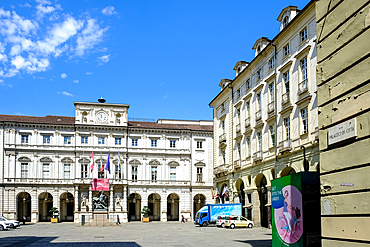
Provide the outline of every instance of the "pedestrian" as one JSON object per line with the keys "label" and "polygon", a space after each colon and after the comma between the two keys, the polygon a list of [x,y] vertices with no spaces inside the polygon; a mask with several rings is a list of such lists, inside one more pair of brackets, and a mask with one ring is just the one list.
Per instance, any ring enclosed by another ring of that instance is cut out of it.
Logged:
{"label": "pedestrian", "polygon": [[23,216],[23,225],[25,225],[26,217],[27,216]]}
{"label": "pedestrian", "polygon": [[120,225],[121,224],[120,221],[118,214],[117,217],[117,223],[115,224]]}
{"label": "pedestrian", "polygon": [[182,216],[181,223],[185,223],[185,219],[183,215]]}

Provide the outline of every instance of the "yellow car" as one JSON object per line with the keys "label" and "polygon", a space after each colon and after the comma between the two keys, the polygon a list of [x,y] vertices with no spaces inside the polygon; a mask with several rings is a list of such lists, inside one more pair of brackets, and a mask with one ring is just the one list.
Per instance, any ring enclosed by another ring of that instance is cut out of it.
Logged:
{"label": "yellow car", "polygon": [[229,219],[226,219],[224,225],[225,223],[225,227],[233,229],[236,227],[246,227],[251,228],[255,225],[254,224],[251,220],[249,220],[242,216],[230,216]]}

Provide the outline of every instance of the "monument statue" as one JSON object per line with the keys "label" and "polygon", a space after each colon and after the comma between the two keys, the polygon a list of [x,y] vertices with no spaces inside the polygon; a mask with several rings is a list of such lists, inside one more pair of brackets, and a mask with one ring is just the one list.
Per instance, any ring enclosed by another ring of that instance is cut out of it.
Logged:
{"label": "monument statue", "polygon": [[121,211],[121,207],[120,202],[121,204],[121,200],[120,196],[117,195],[116,200],[116,208],[115,206],[116,210],[117,211]]}
{"label": "monument statue", "polygon": [[107,197],[108,196],[104,195],[103,191],[99,191],[99,195],[97,197],[93,197],[92,201],[93,203],[93,210],[96,211],[107,211],[108,209],[107,201]]}
{"label": "monument statue", "polygon": [[81,200],[81,207],[86,207],[87,205],[87,199],[85,195],[83,193]]}

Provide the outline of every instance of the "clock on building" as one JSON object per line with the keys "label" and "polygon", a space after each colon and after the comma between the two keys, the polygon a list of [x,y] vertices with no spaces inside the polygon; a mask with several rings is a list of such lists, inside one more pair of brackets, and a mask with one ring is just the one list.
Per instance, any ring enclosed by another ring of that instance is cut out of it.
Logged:
{"label": "clock on building", "polygon": [[105,122],[107,119],[107,114],[105,112],[101,111],[97,113],[96,116],[97,121],[101,123]]}

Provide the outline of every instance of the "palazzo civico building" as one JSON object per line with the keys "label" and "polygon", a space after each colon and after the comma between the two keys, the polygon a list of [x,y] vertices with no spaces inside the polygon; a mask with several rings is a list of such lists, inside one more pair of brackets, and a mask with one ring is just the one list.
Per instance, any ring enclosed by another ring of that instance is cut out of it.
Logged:
{"label": "palazzo civico building", "polygon": [[[254,221],[255,225],[269,227],[271,223],[271,197],[270,192],[271,180],[304,170],[303,161],[309,162],[309,171],[317,171],[319,163],[317,88],[316,83],[316,34],[315,1],[311,1],[301,11],[292,5],[283,9],[278,17],[280,25],[280,32],[271,40],[265,37],[257,39],[253,47],[256,55],[251,62],[241,61],[237,62],[234,68],[236,75],[234,79],[222,79],[220,83],[221,92],[209,103],[213,107],[214,117],[214,185],[220,193],[215,202],[241,202],[243,206],[243,215]],[[225,186],[229,190],[228,196],[223,193]]]}
{"label": "palazzo civico building", "polygon": [[[141,209],[147,205],[151,210],[150,219],[161,221],[179,220],[183,214],[188,220],[193,218],[197,210],[206,203],[213,203],[211,194],[213,171],[212,157],[213,149],[213,130],[212,121],[161,120],[155,121],[128,121],[128,113],[129,105],[123,104],[75,102],[75,117],[51,116],[40,117],[7,115],[0,115],[1,176],[0,205],[1,214],[14,219],[21,219],[24,215],[29,222],[50,221],[50,207],[56,207],[60,210],[59,217],[61,221],[69,221],[80,222],[83,217],[87,223],[93,219],[92,198],[98,195],[98,191],[92,191],[92,178],[110,178],[110,191],[104,192],[108,200],[108,217],[111,222],[116,221],[117,214],[123,222],[141,220]],[[106,165],[109,152],[111,175],[105,169],[102,175],[99,168]],[[91,174],[92,152],[94,152],[94,167]]]}

